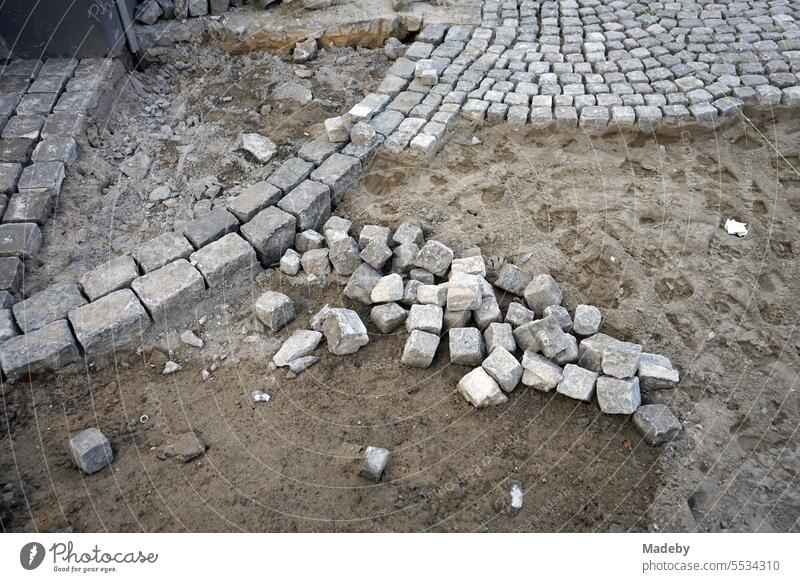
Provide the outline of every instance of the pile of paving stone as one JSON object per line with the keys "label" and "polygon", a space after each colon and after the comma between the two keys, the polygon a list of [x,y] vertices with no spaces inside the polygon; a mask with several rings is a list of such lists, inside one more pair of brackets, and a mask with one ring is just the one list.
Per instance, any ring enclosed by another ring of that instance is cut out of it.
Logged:
{"label": "pile of paving stone", "polygon": [[[218,16],[225,14],[230,8],[237,8],[246,4],[250,4],[260,8],[267,8],[280,2],[280,0],[140,0],[135,11],[135,19],[144,24],[153,24],[160,19],[184,19],[188,17],[196,17],[209,15]],[[307,9],[312,10],[328,7],[344,1],[342,0],[281,0],[282,4],[296,3]]]}
{"label": "pile of paving stone", "polygon": [[[404,366],[430,368],[443,341],[447,337],[450,364],[473,368],[458,382],[458,391],[476,408],[504,404],[520,384],[543,392],[555,391],[567,397],[586,402],[596,399],[602,413],[634,415],[634,422],[650,445],[660,445],[676,437],[682,425],[666,406],[659,404],[642,405],[642,392],[676,387],[680,376],[666,356],[643,352],[642,346],[601,334],[602,312],[595,306],[579,304],[572,315],[562,304],[562,291],[550,274],[533,275],[508,262],[497,272],[493,285],[487,279],[486,265],[478,249],[458,259],[452,249],[435,240],[424,240],[423,231],[412,223],[403,223],[393,234],[387,226],[364,225],[357,239],[350,234],[351,222],[333,216],[323,227],[324,235],[310,230],[296,235],[297,250],[288,249],[280,261],[280,270],[294,277],[302,271],[314,279],[334,273],[348,277],[342,294],[371,308],[368,318],[383,335],[393,333],[404,325],[408,333],[401,359]],[[355,310],[326,305],[310,320],[310,329],[296,330],[282,345],[272,360],[275,367],[288,367],[295,375],[320,361],[313,353],[325,341],[330,354],[352,355],[369,342],[368,330]],[[294,304],[289,296],[269,290],[256,301],[256,316],[271,330],[278,331],[295,319]],[[503,314],[497,295],[514,297]]]}

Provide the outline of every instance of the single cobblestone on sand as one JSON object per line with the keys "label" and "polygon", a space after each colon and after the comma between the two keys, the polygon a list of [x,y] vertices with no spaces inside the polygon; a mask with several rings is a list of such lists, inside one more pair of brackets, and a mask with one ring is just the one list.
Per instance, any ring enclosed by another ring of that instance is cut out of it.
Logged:
{"label": "single cobblestone on sand", "polygon": [[578,305],[575,311],[575,315],[573,325],[573,332],[578,335],[586,337],[596,334],[599,330],[602,320],[602,315],[600,311],[597,307],[590,305]]}
{"label": "single cobblestone on sand", "polygon": [[281,367],[288,366],[293,360],[307,356],[317,348],[324,338],[321,332],[309,330],[298,330],[293,333],[281,346],[273,357],[273,362],[276,366]]}
{"label": "single cobblestone on sand", "polygon": [[547,307],[553,305],[560,305],[563,299],[561,291],[554,279],[548,274],[541,274],[534,277],[524,290],[524,296],[528,307],[537,312],[542,312]]}
{"label": "single cobblestone on sand", "polygon": [[273,291],[267,291],[258,298],[255,304],[255,313],[257,318],[265,325],[273,331],[278,331],[294,320],[296,315],[293,300],[285,294]]}
{"label": "single cobblestone on sand", "polygon": [[99,471],[113,462],[114,458],[113,452],[108,438],[97,428],[88,428],[78,434],[70,439],[70,449],[74,460],[77,466],[87,474],[92,474]]}
{"label": "single cobblestone on sand", "polygon": [[597,380],[596,388],[598,403],[603,412],[609,414],[634,414],[641,404],[641,398],[638,378],[623,379],[619,379],[607,376],[600,376]]}
{"label": "single cobblestone on sand", "polygon": [[368,446],[366,450],[364,462],[361,469],[359,475],[376,483],[379,482],[388,464],[390,454],[388,450],[378,447]]}
{"label": "single cobblestone on sand", "polygon": [[414,329],[407,339],[401,359],[402,363],[407,366],[417,368],[428,368],[431,364],[435,356],[440,341],[440,337],[436,334],[423,331],[419,329]]}
{"label": "single cobblestone on sand", "polygon": [[327,341],[329,351],[335,355],[346,355],[355,353],[363,346],[367,344],[369,340],[366,328],[356,312],[342,308],[332,308],[327,316],[323,325],[323,332]]}
{"label": "single cobblestone on sand", "polygon": [[664,444],[677,438],[682,429],[681,423],[668,407],[662,404],[651,404],[641,406],[636,412],[633,417],[634,424],[640,432],[647,443],[652,446],[658,446]]}

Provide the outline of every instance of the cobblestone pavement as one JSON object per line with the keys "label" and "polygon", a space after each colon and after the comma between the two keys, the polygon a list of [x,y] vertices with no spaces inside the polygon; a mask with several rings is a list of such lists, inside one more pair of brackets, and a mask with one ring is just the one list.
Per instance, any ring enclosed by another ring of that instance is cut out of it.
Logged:
{"label": "cobblestone pavement", "polygon": [[[329,120],[328,134],[306,144],[265,183],[257,184],[228,205],[185,225],[180,232],[166,233],[84,275],[78,283],[54,285],[22,301],[15,294],[23,274],[22,263],[35,255],[41,242],[40,224],[46,219],[76,148],[72,137],[83,115],[97,113],[103,93],[121,71],[118,63],[106,60],[75,61],[58,59],[40,63],[17,61],[5,66],[0,77],[0,184],[4,211],[0,234],[0,291],[2,298],[0,364],[6,377],[14,378],[64,365],[80,357],[80,349],[91,356],[135,342],[153,319],[175,318],[207,288],[224,284],[235,271],[273,267],[294,243],[295,232],[320,226],[359,178],[381,144],[390,153],[436,154],[448,128],[459,116],[476,123],[506,123],[512,127],[544,127],[600,133],[620,129],[654,132],[663,126],[693,123],[712,125],[738,114],[740,107],[797,107],[800,103],[797,74],[800,70],[800,2],[681,2],[485,0],[480,27],[427,24],[377,88],[339,119]],[[359,122],[369,123],[375,131],[360,131],[352,143],[347,128]],[[134,160],[122,171],[133,178],[148,169]]]}

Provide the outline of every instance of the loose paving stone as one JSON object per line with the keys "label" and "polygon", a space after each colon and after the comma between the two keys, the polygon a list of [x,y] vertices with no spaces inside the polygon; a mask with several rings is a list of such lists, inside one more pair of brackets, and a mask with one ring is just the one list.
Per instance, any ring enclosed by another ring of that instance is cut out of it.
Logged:
{"label": "loose paving stone", "polygon": [[557,385],[557,391],[562,394],[569,397],[587,402],[591,400],[594,395],[598,374],[573,364],[567,364],[563,369],[561,382]]}
{"label": "loose paving stone", "polygon": [[529,351],[525,351],[522,360],[523,373],[521,381],[525,385],[540,391],[548,392],[557,387],[563,378],[563,368],[542,355]]}
{"label": "loose paving stone", "polygon": [[108,438],[97,428],[88,428],[78,434],[70,439],[70,450],[77,467],[89,475],[97,472],[109,465],[113,462],[114,458],[113,452]]}
{"label": "loose paving stone", "polygon": [[280,271],[285,274],[291,276],[296,276],[299,272],[301,268],[301,255],[293,249],[288,249],[284,254],[280,262]]}
{"label": "loose paving stone", "polygon": [[318,249],[324,247],[325,243],[324,236],[317,232],[312,230],[309,230],[298,233],[295,237],[295,247],[298,252],[303,253],[309,250]]}
{"label": "loose paving stone", "polygon": [[323,339],[323,335],[320,331],[304,330],[298,330],[293,333],[281,346],[273,357],[273,363],[278,367],[284,367],[289,365],[292,361],[309,355],[319,346]]}
{"label": "loose paving stone", "polygon": [[324,248],[320,249],[313,249],[305,252],[301,257],[300,262],[305,273],[319,277],[325,276],[331,273],[332,268],[329,258],[329,249]]}
{"label": "loose paving stone", "polygon": [[290,362],[288,366],[292,374],[297,375],[301,373],[310,367],[318,363],[322,359],[318,356],[306,356],[304,357],[295,359]]}
{"label": "loose paving stone", "polygon": [[21,378],[59,369],[70,363],[78,361],[80,354],[67,321],[62,319],[49,324],[24,335],[16,336],[0,344],[0,366],[8,380],[13,381]]}
{"label": "loose paving stone", "polygon": [[572,334],[565,334],[568,345],[565,349],[552,356],[552,360],[559,365],[563,366],[568,363],[577,363],[580,356],[577,340]]}
{"label": "loose paving stone", "polygon": [[382,269],[387,262],[393,255],[393,253],[389,246],[378,240],[373,240],[361,251],[360,256],[362,260],[363,260],[375,269]]}
{"label": "loose paving stone", "polygon": [[342,293],[347,297],[359,301],[364,304],[371,305],[371,293],[381,276],[377,271],[364,262],[353,271]]}
{"label": "loose paving stone", "polygon": [[520,303],[516,302],[511,302],[508,306],[504,322],[511,324],[515,328],[535,320],[535,313]]}
{"label": "loose paving stone", "polygon": [[537,312],[541,312],[547,307],[553,305],[560,305],[563,299],[562,293],[558,285],[550,274],[541,274],[534,277],[529,284],[525,287],[524,296],[528,307]]}
{"label": "loose paving stone", "polygon": [[428,270],[438,276],[442,277],[446,275],[454,257],[453,251],[448,247],[434,240],[429,240],[420,250],[414,261],[414,266]]}
{"label": "loose paving stone", "polygon": [[639,364],[639,360],[642,349],[640,345],[627,342],[617,341],[605,347],[602,358],[602,368],[603,374],[615,377],[620,379],[633,377],[636,373]]}
{"label": "loose paving stone", "polygon": [[432,285],[422,284],[417,288],[416,295],[416,301],[421,304],[426,305],[437,305],[441,307],[445,306],[447,299],[448,284]]}
{"label": "loose paving stone", "polygon": [[376,284],[371,293],[371,299],[372,303],[388,303],[402,300],[404,291],[403,278],[398,274],[391,274],[381,278]]}
{"label": "loose paving stone", "polygon": [[586,337],[596,334],[599,330],[602,320],[602,315],[600,311],[597,307],[589,305],[578,305],[575,311],[575,316],[573,324],[573,332],[578,335]]}
{"label": "loose paving stone", "polygon": [[301,158],[294,157],[287,160],[267,179],[267,182],[273,185],[284,193],[288,193],[305,181],[310,175],[314,168],[313,164]]}
{"label": "loose paving stone", "polygon": [[422,229],[418,226],[409,222],[403,222],[396,230],[392,238],[392,243],[397,246],[408,244],[412,244],[418,246],[423,243],[424,237]]}
{"label": "loose paving stone", "polygon": [[480,307],[472,312],[474,321],[477,327],[483,331],[493,322],[501,322],[503,318],[499,305],[493,293],[492,295],[484,296]]}
{"label": "loose paving stone", "polygon": [[315,315],[311,317],[310,321],[310,325],[313,330],[321,332],[324,321],[331,309],[330,304],[325,304]]}
{"label": "loose paving stone", "polygon": [[293,300],[285,294],[273,291],[267,291],[258,298],[255,304],[255,312],[257,319],[274,332],[283,328],[294,320],[296,316]]}
{"label": "loose paving stone", "polygon": [[[553,357],[562,352],[570,347],[569,338],[569,334],[564,333],[560,321],[557,316],[551,315],[542,319],[530,323],[515,330],[515,339],[520,342],[519,337],[525,337],[524,343],[519,345],[525,349],[532,349],[540,352],[546,357]],[[535,342],[531,342],[528,336],[532,336]]]}
{"label": "loose paving stone", "polygon": [[481,287],[478,276],[460,272],[451,273],[450,281],[447,285],[447,307],[452,311],[459,311],[479,309],[483,302]]}
{"label": "loose paving stone", "polygon": [[322,231],[327,235],[328,230],[340,231],[346,234],[350,233],[352,226],[352,222],[337,216],[332,216],[324,225]]}
{"label": "loose paving stone", "polygon": [[292,246],[296,232],[296,220],[294,216],[276,207],[272,206],[261,211],[249,222],[241,226],[241,234],[255,249],[260,262],[266,268],[279,261],[287,249]]}
{"label": "loose paving stone", "polygon": [[509,351],[502,347],[496,347],[483,362],[482,366],[486,371],[498,384],[504,392],[509,393],[513,391],[520,382],[523,372],[523,368],[513,355]]}
{"label": "loose paving stone", "polygon": [[682,426],[680,422],[668,407],[662,404],[651,404],[641,406],[636,412],[633,417],[634,424],[640,432],[647,443],[652,446],[658,446],[676,439],[682,430]]}
{"label": "loose paving stone", "polygon": [[205,289],[204,277],[185,259],[179,259],[160,268],[152,271],[136,279],[131,283],[131,287],[145,306],[153,319],[158,324],[175,318],[183,311],[192,307],[200,297]]}
{"label": "loose paving stone", "polygon": [[266,164],[270,162],[277,152],[277,145],[269,139],[259,134],[253,133],[247,133],[242,135],[242,149],[251,155],[255,160],[261,164]]}
{"label": "loose paving stone", "polygon": [[187,259],[194,249],[182,234],[173,232],[167,232],[140,245],[133,256],[144,274],[151,272],[179,259]]}
{"label": "loose paving stone", "polygon": [[20,333],[15,323],[11,309],[0,309],[0,343],[18,335]]}
{"label": "loose paving stone", "polygon": [[182,232],[195,248],[199,249],[217,240],[230,233],[236,233],[239,229],[239,223],[235,216],[226,210],[221,208],[214,210],[202,217],[192,221],[183,226]]}
{"label": "loose paving stone", "polygon": [[486,268],[483,256],[477,255],[452,260],[451,267],[451,274],[459,272],[482,277],[486,277]]}
{"label": "loose paving stone", "polygon": [[413,329],[407,339],[401,359],[402,363],[407,366],[417,368],[428,368],[431,364],[435,356],[440,341],[440,337],[436,334],[427,332],[420,329]]}
{"label": "loose paving stone", "polygon": [[398,245],[394,250],[394,255],[391,267],[392,272],[397,272],[403,274],[410,272],[419,253],[419,248],[416,244],[410,243]]}
{"label": "loose paving stone", "polygon": [[573,321],[568,311],[563,307],[559,305],[553,305],[546,307],[543,311],[543,319],[551,316],[555,317],[563,331],[567,332],[573,327]]}
{"label": "loose paving stone", "polygon": [[507,323],[502,323],[494,322],[489,324],[483,334],[487,350],[491,354],[496,347],[501,347],[512,353],[516,350],[516,343],[514,339],[512,326]]}
{"label": "loose paving stone", "polygon": [[369,342],[366,328],[356,312],[342,308],[332,308],[323,323],[323,330],[327,343],[329,352],[335,355],[346,355],[355,353],[363,346]]}
{"label": "loose paving stone", "polygon": [[151,319],[133,292],[128,289],[123,289],[101,297],[96,301],[70,310],[68,317],[78,341],[88,356],[94,356],[114,352],[124,346],[131,344],[142,336],[143,332],[150,327]]}
{"label": "loose paving stone", "polygon": [[345,193],[359,181],[362,170],[361,162],[355,157],[347,156],[343,154],[335,153],[329,157],[315,170],[311,174],[311,178],[328,186],[331,191],[331,205],[335,208],[341,201]]}
{"label": "loose paving stone", "polygon": [[20,302],[15,304],[12,308],[18,326],[26,334],[43,327],[57,320],[64,319],[72,308],[87,304],[86,300],[79,290],[77,283],[70,282],[56,283]]}
{"label": "loose paving stone", "polygon": [[213,288],[232,285],[236,280],[236,275],[243,273],[251,278],[256,261],[256,254],[252,246],[236,233],[230,233],[198,250],[190,255],[190,262],[198,269],[205,279],[208,287]]}
{"label": "loose paving stone", "polygon": [[679,372],[673,369],[672,364],[669,359],[663,356],[655,354],[642,352],[640,356],[637,374],[641,385],[641,390],[647,390],[668,389],[676,387],[679,381]]}
{"label": "loose paving stone", "polygon": [[2,218],[2,223],[34,223],[39,225],[43,225],[51,215],[53,204],[53,197],[49,191],[25,191],[14,194],[9,201]]}
{"label": "loose paving stone", "polygon": [[367,446],[364,462],[360,471],[359,475],[376,483],[379,482],[388,464],[390,454],[388,450],[379,447]]}
{"label": "loose paving stone", "polygon": [[387,246],[389,245],[390,231],[388,227],[376,225],[365,225],[360,232],[358,242],[361,249],[366,248],[368,244],[374,241],[380,242]]}
{"label": "loose paving stone", "polygon": [[462,378],[458,384],[458,390],[468,402],[477,408],[483,408],[492,405],[499,405],[507,402],[507,397],[502,391],[496,381],[481,367],[477,367]]}
{"label": "loose paving stone", "polygon": [[601,410],[607,414],[633,414],[641,406],[641,398],[638,378],[625,379],[621,379],[605,376],[600,376],[597,380],[596,386],[598,402]]}
{"label": "loose paving stone", "polygon": [[454,364],[472,366],[480,366],[486,355],[486,348],[484,344],[484,339],[479,330],[471,327],[451,327],[448,332],[449,340],[450,363]]}
{"label": "loose paving stone", "polygon": [[370,319],[378,328],[382,333],[387,334],[394,331],[403,324],[407,316],[407,312],[401,306],[396,303],[388,303],[381,305],[377,305],[373,307],[370,313]]}
{"label": "loose paving stone", "polygon": [[443,311],[441,307],[437,305],[412,305],[410,309],[408,317],[406,320],[406,327],[409,332],[416,330],[424,331],[429,333],[440,334],[442,329]]}
{"label": "loose paving stone", "polygon": [[326,235],[330,253],[329,258],[333,267],[337,274],[347,276],[355,272],[359,265],[363,264],[360,255],[360,250],[356,241],[345,233],[340,231],[332,231],[328,230]]}
{"label": "loose paving stone", "polygon": [[331,190],[323,184],[310,180],[306,180],[280,200],[277,207],[293,215],[296,219],[296,228],[300,231],[319,229],[331,216]]}
{"label": "loose paving stone", "polygon": [[231,213],[242,223],[249,222],[262,210],[279,202],[282,196],[281,190],[272,184],[263,181],[251,185],[244,189],[242,193],[226,202],[226,208]]}
{"label": "loose paving stone", "polygon": [[22,281],[23,271],[23,263],[18,257],[0,257],[0,291],[6,291],[17,292]]}
{"label": "loose paving stone", "polygon": [[130,286],[131,282],[140,275],[132,256],[119,256],[85,273],[79,280],[80,286],[89,301],[94,301],[113,292]]}
{"label": "loose paving stone", "polygon": [[349,125],[343,117],[333,117],[325,120],[324,125],[326,134],[329,141],[333,143],[346,142],[349,138]]}

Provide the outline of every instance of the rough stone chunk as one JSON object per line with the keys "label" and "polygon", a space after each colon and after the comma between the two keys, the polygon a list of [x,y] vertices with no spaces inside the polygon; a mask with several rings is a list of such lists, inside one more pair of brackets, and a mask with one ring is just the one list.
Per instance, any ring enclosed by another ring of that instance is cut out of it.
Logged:
{"label": "rough stone chunk", "polygon": [[477,367],[462,378],[458,384],[458,389],[468,402],[477,408],[481,408],[493,405],[499,405],[507,402],[507,397],[500,388],[496,381],[485,371],[483,367]]}
{"label": "rough stone chunk", "polygon": [[269,163],[277,152],[277,145],[269,139],[259,134],[253,133],[247,133],[242,135],[242,149],[252,155],[255,160],[262,164]]}
{"label": "rough stone chunk", "polygon": [[450,362],[454,364],[473,366],[479,366],[485,357],[486,351],[484,344],[484,340],[479,330],[475,328],[468,328],[454,327],[449,329],[449,342]]}
{"label": "rough stone chunk", "polygon": [[479,255],[476,255],[452,260],[451,267],[451,278],[454,273],[464,273],[480,277],[485,277],[486,273],[486,267],[483,257]]}
{"label": "rough stone chunk", "polygon": [[453,311],[475,310],[480,308],[483,302],[482,291],[478,276],[460,272],[454,272],[451,275],[447,288],[447,308]]}
{"label": "rough stone chunk", "polygon": [[677,438],[682,428],[682,426],[679,420],[668,407],[662,404],[650,404],[641,406],[636,412],[633,417],[634,424],[642,434],[646,442],[652,446],[658,446],[664,444]]}
{"label": "rough stone chunk", "polygon": [[562,351],[552,356],[552,360],[559,365],[563,366],[568,363],[577,363],[579,359],[579,352],[577,340],[572,334],[565,334],[569,346]]}
{"label": "rough stone chunk", "polygon": [[589,305],[578,305],[575,311],[575,315],[573,323],[573,332],[578,335],[583,336],[590,336],[596,334],[599,330],[602,320],[602,315],[600,311],[597,307]]}
{"label": "rough stone chunk", "polygon": [[582,340],[579,346],[579,360],[578,364],[583,367],[598,373],[602,373],[602,364],[603,354],[606,347],[616,344],[619,341],[604,334],[599,333]]}
{"label": "rough stone chunk", "polygon": [[352,222],[338,216],[333,216],[323,225],[323,232],[327,237],[330,230],[343,232],[345,234],[349,234],[352,227]]}
{"label": "rough stone chunk", "polygon": [[453,251],[448,247],[437,241],[430,240],[422,247],[414,261],[414,266],[422,268],[435,274],[434,275],[442,277],[446,275],[454,257]]}
{"label": "rough stone chunk", "polygon": [[313,330],[322,332],[322,326],[327,316],[331,309],[330,304],[325,304],[310,320],[310,326]]}
{"label": "rough stone chunk", "polygon": [[171,438],[169,442],[160,448],[156,454],[157,458],[162,461],[171,460],[186,463],[205,453],[207,446],[201,437],[193,431],[188,431]]}
{"label": "rough stone chunk", "polygon": [[180,259],[133,280],[131,286],[147,309],[154,321],[160,324],[165,318],[169,321],[183,310],[193,306],[203,293],[205,286],[203,276],[184,259]]}
{"label": "rough stone chunk", "polygon": [[329,157],[315,170],[311,173],[311,178],[328,186],[331,191],[331,203],[333,207],[338,206],[346,192],[357,183],[361,175],[362,168],[360,160],[357,158],[338,153],[334,153]]}
{"label": "rough stone chunk", "polygon": [[404,222],[396,230],[392,238],[392,243],[396,245],[413,244],[418,246],[423,243],[424,237],[423,232],[419,226],[409,222]]}
{"label": "rough stone chunk", "polygon": [[603,374],[619,378],[630,378],[635,375],[639,365],[639,360],[642,349],[640,345],[627,342],[617,341],[608,346],[603,350],[602,363],[602,368]]}
{"label": "rough stone chunk", "polygon": [[273,357],[273,362],[276,366],[281,367],[288,366],[292,361],[307,356],[317,348],[323,339],[323,334],[317,331],[307,330],[298,330],[293,333],[282,345]]}
{"label": "rough stone chunk", "polygon": [[323,332],[327,341],[329,351],[335,355],[345,355],[354,353],[369,342],[366,328],[356,312],[342,308],[335,308],[330,310],[323,324]]}
{"label": "rough stone chunk", "polygon": [[413,266],[414,261],[419,252],[419,249],[417,245],[412,243],[407,243],[397,246],[394,250],[394,256],[391,268],[393,272],[404,274],[409,272]]}
{"label": "rough stone chunk", "polygon": [[520,303],[516,302],[512,302],[508,306],[505,319],[505,322],[510,324],[515,328],[531,322],[535,320],[535,313]]}
{"label": "rough stone chunk", "polygon": [[12,337],[19,335],[19,331],[15,323],[11,309],[2,308],[0,311],[0,343],[1,343]]}
{"label": "rough stone chunk", "polygon": [[310,180],[306,180],[286,195],[278,204],[279,208],[295,216],[296,220],[296,227],[299,231],[314,230],[320,227],[331,217],[331,200],[330,189],[323,184]]}
{"label": "rough stone chunk", "polygon": [[446,304],[448,284],[434,285],[421,284],[417,289],[416,294],[416,301],[421,304],[426,305],[438,305],[442,307]]}
{"label": "rough stone chunk", "polygon": [[364,304],[371,305],[371,293],[381,276],[377,271],[364,262],[355,269],[342,293],[347,297],[359,301]]}
{"label": "rough stone chunk", "polygon": [[326,235],[330,252],[329,257],[335,271],[341,275],[351,275],[363,262],[360,256],[360,250],[355,240],[344,232],[328,230]]}
{"label": "rough stone chunk", "polygon": [[277,204],[280,200],[282,195],[281,191],[275,186],[269,183],[263,181],[251,185],[244,189],[241,194],[227,201],[226,206],[227,210],[233,214],[241,223],[245,223],[251,220],[261,211],[269,206]]}
{"label": "rough stone chunk", "polygon": [[600,376],[597,380],[596,384],[598,403],[602,411],[607,414],[634,414],[641,404],[641,398],[638,378],[626,379],[621,379],[605,376]]}
{"label": "rough stone chunk", "polygon": [[17,257],[24,260],[34,257],[40,248],[42,241],[42,236],[39,227],[33,223],[15,223],[0,225],[0,257]]}
{"label": "rough stone chunk", "polygon": [[324,121],[324,126],[328,140],[333,143],[346,142],[349,138],[349,128],[347,122],[343,117],[337,116],[338,117],[329,118]]}
{"label": "rough stone chunk", "polygon": [[68,317],[79,343],[88,355],[98,355],[112,352],[135,341],[151,324],[149,316],[133,292],[128,289],[122,289],[102,297],[96,301],[70,310]]}
{"label": "rough stone chunk", "polygon": [[[409,272],[409,278],[419,281],[425,285],[434,285],[435,281],[435,276],[431,273],[423,269],[416,268],[412,268]],[[442,288],[447,289],[446,284]]]}
{"label": "rough stone chunk", "polygon": [[88,428],[78,434],[70,439],[70,450],[77,466],[87,474],[92,474],[99,471],[113,462],[114,456],[110,443],[106,436],[97,428]]}
{"label": "rough stone chunk", "polygon": [[402,300],[404,291],[403,278],[398,274],[391,274],[381,278],[376,284],[371,293],[371,299],[372,303],[385,303],[394,302]]}
{"label": "rough stone chunk", "polygon": [[141,268],[142,272],[147,273],[162,267],[167,264],[179,259],[187,259],[194,249],[182,234],[171,232],[167,232],[140,245],[137,250],[134,257]]}
{"label": "rough stone chunk", "polygon": [[523,373],[523,368],[513,355],[508,351],[501,347],[496,347],[483,362],[482,366],[506,393],[512,392],[519,383]]}
{"label": "rough stone chunk", "polygon": [[190,257],[190,261],[202,274],[209,288],[233,284],[235,274],[242,273],[252,275],[253,268],[256,263],[256,253],[250,245],[236,233],[231,233],[193,253]]}
{"label": "rough stone chunk", "polygon": [[517,343],[523,350],[539,351],[546,357],[550,358],[570,347],[568,336],[562,329],[558,319],[555,315],[551,316],[525,324],[514,330],[514,336]]}
{"label": "rough stone chunk", "polygon": [[361,249],[365,248],[372,242],[377,241],[389,246],[390,229],[388,227],[376,225],[365,225],[360,232],[358,242]]}
{"label": "rough stone chunk", "polygon": [[322,234],[312,230],[307,230],[297,234],[295,238],[295,246],[297,251],[301,254],[309,250],[318,249],[324,247],[325,240]]}
{"label": "rough stone chunk", "polygon": [[390,454],[388,450],[379,447],[367,446],[366,453],[363,465],[360,471],[359,475],[376,483],[379,482],[388,464]]}
{"label": "rough stone chunk", "polygon": [[208,244],[221,238],[226,234],[237,232],[239,228],[239,224],[235,216],[226,210],[220,208],[212,211],[204,216],[186,224],[183,229],[183,233],[196,249],[198,249]]}
{"label": "rough stone chunk", "polygon": [[518,296],[523,296],[526,288],[532,281],[532,275],[515,265],[506,262],[500,269],[495,280],[495,286]]}
{"label": "rough stone chunk", "polygon": [[55,283],[25,300],[15,304],[12,309],[19,328],[26,334],[34,330],[41,328],[50,323],[65,318],[70,310],[88,303],[80,291],[77,284],[73,282]]}
{"label": "rough stone chunk", "polygon": [[273,264],[278,262],[288,248],[292,246],[296,232],[296,220],[294,216],[276,207],[272,206],[261,211],[249,222],[241,226],[241,235],[255,248],[258,259],[264,267],[269,267]]}
{"label": "rough stone chunk", "polygon": [[381,269],[393,255],[393,253],[389,246],[382,242],[377,240],[373,240],[361,251],[360,256],[362,260],[363,260],[375,269]]}
{"label": "rough stone chunk", "polygon": [[273,291],[267,291],[259,297],[255,304],[255,312],[257,319],[273,331],[278,331],[294,320],[296,315],[293,301],[287,295]]}
{"label": "rough stone chunk", "polygon": [[553,277],[548,274],[541,274],[534,277],[524,290],[524,295],[527,305],[536,312],[541,312],[547,307],[553,305],[559,305],[562,301],[563,297],[560,289]]}
{"label": "rough stone chunk", "polygon": [[302,266],[305,273],[319,277],[325,276],[331,273],[331,266],[329,258],[329,251],[326,247],[307,251],[302,256],[300,260]]}
{"label": "rough stone chunk", "polygon": [[557,386],[563,380],[563,369],[559,366],[543,356],[531,351],[526,351],[523,356],[522,363],[523,370],[522,383],[539,391],[548,392]]}
{"label": "rough stone chunk", "polygon": [[563,307],[559,305],[551,305],[553,306],[546,307],[543,312],[543,318],[554,316],[563,331],[567,332],[572,328],[573,322],[568,311]]}
{"label": "rough stone chunk", "polygon": [[557,391],[569,397],[587,402],[591,400],[594,395],[598,374],[573,364],[567,364],[563,369],[561,382],[557,385]]}
{"label": "rough stone chunk", "polygon": [[428,368],[431,364],[435,356],[440,340],[438,335],[417,329],[411,332],[406,342],[403,353],[401,357],[401,362],[407,366],[417,368]]}
{"label": "rough stone chunk", "polygon": [[301,268],[301,255],[293,249],[288,249],[284,254],[280,262],[280,271],[289,276],[294,276],[298,274]]}
{"label": "rough stone chunk", "polygon": [[496,347],[502,347],[512,353],[516,350],[516,343],[514,339],[512,326],[507,323],[492,322],[486,329],[483,335],[486,345],[487,351],[491,354]]}
{"label": "rough stone chunk", "polygon": [[0,365],[7,378],[12,381],[28,375],[34,375],[45,372],[55,370],[79,359],[79,351],[66,320],[58,320],[32,332],[9,339],[0,345]]}
{"label": "rough stone chunk", "polygon": [[79,282],[84,293],[89,300],[93,301],[110,293],[129,286],[132,281],[139,275],[135,262],[131,256],[122,256],[111,260],[89,271],[82,276]]}
{"label": "rough stone chunk", "polygon": [[407,330],[411,332],[415,330],[419,330],[439,335],[442,328],[443,311],[441,307],[436,305],[412,305],[406,323]]}
{"label": "rough stone chunk", "polygon": [[639,365],[637,373],[641,386],[641,390],[667,389],[676,387],[679,381],[679,372],[673,369],[672,364],[668,358],[660,355],[642,352],[640,356]]}
{"label": "rough stone chunk", "polygon": [[392,332],[402,325],[407,316],[407,312],[396,303],[389,303],[373,307],[370,313],[370,319],[382,333],[387,334]]}

